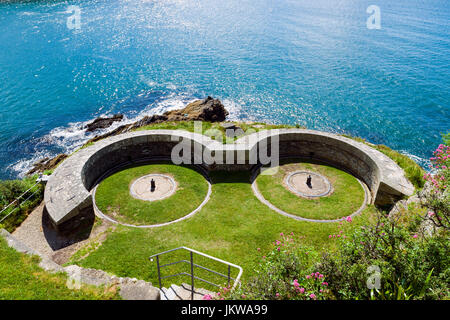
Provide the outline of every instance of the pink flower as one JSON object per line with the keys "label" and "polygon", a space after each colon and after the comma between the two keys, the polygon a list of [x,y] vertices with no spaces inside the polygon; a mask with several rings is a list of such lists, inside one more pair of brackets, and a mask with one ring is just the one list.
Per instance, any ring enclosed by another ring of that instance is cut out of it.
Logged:
{"label": "pink flower", "polygon": [[281,295],[278,293],[276,293],[276,297],[279,297]]}
{"label": "pink flower", "polygon": [[329,238],[332,238],[332,235],[329,235]]}
{"label": "pink flower", "polygon": [[260,251],[260,248],[257,248],[257,251]]}
{"label": "pink flower", "polygon": [[311,294],[308,296],[312,299],[316,299],[316,295],[312,293],[313,294]]}
{"label": "pink flower", "polygon": [[243,293],[241,297],[244,299],[246,298],[246,295],[244,294]]}
{"label": "pink flower", "polygon": [[212,296],[208,294],[207,294],[203,296],[202,300],[211,300],[212,298]]}
{"label": "pink flower", "polygon": [[327,286],[328,286],[328,283],[327,282],[323,282],[322,285]]}
{"label": "pink flower", "polygon": [[278,246],[277,251],[280,251],[280,247],[279,248]]}
{"label": "pink flower", "polygon": [[348,222],[352,222],[352,220],[351,216],[349,216],[344,219]]}
{"label": "pink flower", "polygon": [[413,238],[417,238],[418,236],[419,235],[415,234],[414,233]]}
{"label": "pink flower", "polygon": [[428,217],[429,216],[431,217],[435,215],[435,213],[431,211],[429,211],[428,213]]}
{"label": "pink flower", "polygon": [[284,236],[284,233],[280,233],[280,236]]}
{"label": "pink flower", "polygon": [[299,292],[303,294],[305,291],[305,287],[304,289],[303,287],[299,289]]}
{"label": "pink flower", "polygon": [[307,274],[306,279],[310,279],[310,277],[312,276],[308,275]]}

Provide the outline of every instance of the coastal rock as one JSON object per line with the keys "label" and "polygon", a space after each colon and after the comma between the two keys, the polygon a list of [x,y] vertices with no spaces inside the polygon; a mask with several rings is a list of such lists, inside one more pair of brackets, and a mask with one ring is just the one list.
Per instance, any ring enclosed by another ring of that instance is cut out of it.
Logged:
{"label": "coastal rock", "polygon": [[104,129],[109,127],[115,122],[122,121],[124,116],[122,115],[124,114],[116,114],[111,117],[104,118],[100,117],[96,119],[92,122],[86,125],[86,128],[85,126],[87,132],[91,132],[100,129]]}
{"label": "coastal rock", "polygon": [[168,117],[168,121],[182,121],[180,120],[192,121],[196,120],[200,121],[217,122],[221,122],[225,120],[229,113],[225,108],[223,104],[218,99],[214,99],[209,96],[203,100],[198,100],[193,102],[189,104],[184,108],[180,110],[175,110],[164,113],[164,115]]}
{"label": "coastal rock", "polygon": [[158,123],[160,123],[168,120],[168,117],[165,115],[155,115],[151,116],[146,116],[140,120],[134,123],[133,124],[130,128],[131,129],[137,128],[151,124]]}
{"label": "coastal rock", "polygon": [[54,169],[57,165],[67,158],[69,156],[66,154],[60,154],[55,157],[51,159],[47,157],[40,160],[33,164],[33,168],[29,171],[28,170],[27,175],[32,175],[37,173],[41,173],[45,171]]}
{"label": "coastal rock", "polygon": [[224,121],[229,114],[222,103],[218,99],[214,99],[209,96],[206,99],[194,101],[182,109],[165,112],[164,114],[160,115],[145,116],[140,120],[133,123],[120,126],[113,130],[102,135],[96,136],[88,141],[87,144],[95,142],[109,137],[128,132],[128,131],[152,124],[157,123],[161,123],[167,121],[197,121],[220,122]]}

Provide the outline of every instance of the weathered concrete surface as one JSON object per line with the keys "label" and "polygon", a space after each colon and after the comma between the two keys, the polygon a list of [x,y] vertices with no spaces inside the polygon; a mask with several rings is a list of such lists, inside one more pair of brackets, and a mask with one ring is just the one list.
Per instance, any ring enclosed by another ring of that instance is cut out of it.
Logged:
{"label": "weathered concrete surface", "polygon": [[[130,132],[99,141],[93,145],[77,152],[64,161],[54,172],[47,183],[44,198],[48,212],[55,224],[59,225],[92,207],[91,191],[100,178],[117,170],[118,166],[147,159],[170,158],[172,151],[182,155],[184,159],[203,166],[208,170],[249,170],[259,164],[264,163],[264,154],[258,154],[266,145],[269,154],[276,153],[277,147],[281,157],[300,157],[325,161],[350,172],[363,181],[370,188],[372,202],[379,204],[392,202],[404,195],[408,196],[413,194],[414,188],[406,178],[402,169],[391,158],[364,144],[335,134],[303,129],[280,129],[263,131],[242,137],[232,144],[222,144],[203,135],[179,130],[157,130]],[[188,151],[182,151],[183,148],[191,147]]]}

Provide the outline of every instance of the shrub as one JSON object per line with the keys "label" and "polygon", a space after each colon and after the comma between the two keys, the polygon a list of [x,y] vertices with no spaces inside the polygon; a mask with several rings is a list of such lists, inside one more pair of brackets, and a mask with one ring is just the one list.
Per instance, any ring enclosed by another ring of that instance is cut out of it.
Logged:
{"label": "shrub", "polygon": [[318,258],[317,252],[311,247],[299,244],[292,233],[288,236],[281,233],[281,239],[273,243],[273,249],[268,253],[262,257],[261,262],[256,265],[254,269],[254,276],[239,289],[232,293],[226,289],[218,293],[219,297],[224,298],[262,300],[289,299],[296,300],[319,300],[326,299],[329,293],[328,284],[324,275],[314,270],[314,263]]}
{"label": "shrub", "polygon": [[[13,204],[0,214],[0,220],[8,215],[9,215],[6,219],[2,221],[2,227],[11,232],[19,225],[23,222],[30,212],[42,201],[44,187],[40,184],[39,184],[29,192],[25,194],[20,203]],[[12,180],[0,181],[0,212],[16,199],[28,190],[35,185],[37,176],[29,177],[22,180]]]}
{"label": "shrub", "polygon": [[[447,232],[439,232],[432,237],[426,238],[410,232],[407,226],[402,226],[392,219],[380,215],[376,224],[364,227],[356,231],[347,239],[342,239],[340,253],[335,257],[326,254],[322,257],[317,269],[326,275],[329,282],[329,289],[336,298],[341,299],[435,299],[448,297],[449,291],[449,283],[446,277],[449,273],[450,249]],[[380,288],[372,290],[367,287],[368,271],[372,265],[380,271]]]}
{"label": "shrub", "polygon": [[425,205],[429,210],[425,218],[432,222],[436,226],[448,229],[450,228],[450,147],[441,143],[433,154],[434,156],[430,158],[431,163],[430,168],[435,170],[435,174],[428,173],[423,176],[428,181],[429,187],[420,195]]}

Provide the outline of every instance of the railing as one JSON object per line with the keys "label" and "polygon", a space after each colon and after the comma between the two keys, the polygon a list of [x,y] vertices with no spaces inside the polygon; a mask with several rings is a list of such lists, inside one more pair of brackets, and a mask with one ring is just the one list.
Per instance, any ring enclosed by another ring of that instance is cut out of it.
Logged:
{"label": "railing", "polygon": [[[214,283],[196,276],[194,274],[194,266],[222,277],[226,278],[228,282],[229,287],[231,280],[235,280],[231,289],[232,291],[239,282],[240,279],[243,272],[243,269],[239,266],[192,249],[185,247],[181,247],[173,249],[167,251],[156,254],[149,257],[150,261],[153,261],[156,256],[156,258],[159,286],[159,289],[162,290],[162,284],[161,280],[164,279],[182,275],[190,276],[191,280],[191,299],[194,300],[194,281],[195,279],[209,284],[216,287],[222,287],[219,285]],[[194,253],[212,260],[219,262],[228,266],[228,274],[226,275],[194,263]],[[185,250],[190,252],[190,261],[185,260],[181,260],[174,262],[161,265],[160,262],[159,257],[164,254],[170,253],[178,250]],[[190,273],[185,272],[181,272],[176,274],[169,275],[162,277],[161,274],[161,268],[177,264],[186,263],[190,265]],[[238,276],[235,278],[231,277],[231,267],[239,269]]]}
{"label": "railing", "polygon": [[[37,186],[43,181],[41,176],[39,177],[34,185],[27,190],[12,202],[5,207],[0,211],[0,217],[1,217],[3,213],[14,205],[16,206],[6,215],[2,218],[0,218],[0,223],[1,223],[13,213],[17,210],[20,210],[20,205],[33,197],[36,193],[40,191],[40,187],[37,188],[35,187]],[[26,195],[36,188],[35,190],[29,195],[25,198]],[[25,199],[21,200],[23,198],[24,198]]]}

